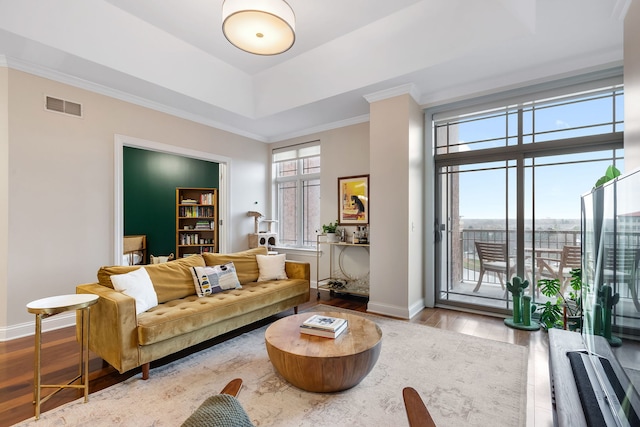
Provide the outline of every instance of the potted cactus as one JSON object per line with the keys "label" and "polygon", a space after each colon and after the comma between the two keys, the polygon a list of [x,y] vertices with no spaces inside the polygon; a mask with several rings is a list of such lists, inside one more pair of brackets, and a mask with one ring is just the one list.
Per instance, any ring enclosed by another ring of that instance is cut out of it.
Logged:
{"label": "potted cactus", "polygon": [[518,276],[514,276],[511,281],[506,284],[508,291],[512,294],[513,306],[513,317],[504,319],[504,323],[508,326],[512,328],[531,331],[538,330],[540,326],[537,321],[532,320],[531,315],[535,308],[531,303],[531,297],[527,295],[523,295],[523,291],[529,286],[528,280],[524,280]]}

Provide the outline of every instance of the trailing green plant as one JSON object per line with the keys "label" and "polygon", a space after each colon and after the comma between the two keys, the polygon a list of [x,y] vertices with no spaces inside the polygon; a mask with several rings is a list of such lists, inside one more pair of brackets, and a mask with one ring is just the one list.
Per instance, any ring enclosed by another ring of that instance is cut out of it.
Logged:
{"label": "trailing green plant", "polygon": [[607,169],[605,173],[605,175],[598,179],[596,183],[595,184],[594,188],[598,187],[604,184],[605,183],[610,181],[621,175],[621,173],[614,165],[610,165]]}

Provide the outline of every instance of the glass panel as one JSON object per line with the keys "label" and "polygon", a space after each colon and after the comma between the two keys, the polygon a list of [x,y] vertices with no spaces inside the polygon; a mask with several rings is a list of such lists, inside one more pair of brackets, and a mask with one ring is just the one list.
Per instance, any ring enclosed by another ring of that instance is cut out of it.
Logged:
{"label": "glass panel", "polygon": [[315,246],[317,231],[320,227],[320,180],[303,181],[303,196],[304,200],[303,207],[303,246]]}
{"label": "glass panel", "polygon": [[605,124],[607,125],[593,126],[582,128],[558,130],[548,133],[539,133],[535,135],[535,142],[542,142],[562,139],[601,134],[605,134],[613,132],[613,124]]}
{"label": "glass panel", "polygon": [[[536,289],[532,296],[534,300],[543,303],[547,301],[556,302],[556,295],[546,296],[539,290],[538,281],[542,279],[559,279],[560,294],[568,295],[571,269],[580,267],[579,257],[580,249],[580,196],[592,186],[596,179],[595,175],[606,168],[606,162],[572,163],[564,163],[571,160],[571,156],[552,156],[544,159],[546,164],[538,165],[533,162],[526,168],[527,209],[525,213],[525,271],[532,289]],[[581,156],[573,154],[573,161]]]}
{"label": "glass panel", "polygon": [[[598,377],[597,381],[602,383],[615,382],[617,377],[624,385],[629,378],[633,387],[624,387],[620,397],[608,395],[607,399],[613,402],[620,400],[624,407],[630,402],[638,402],[636,390],[640,389],[640,379],[637,374],[639,352],[637,342],[640,338],[640,303],[638,299],[640,251],[640,199],[636,196],[640,191],[640,173],[636,172],[608,183],[587,194],[582,198],[583,252],[582,296],[584,315],[583,340],[589,352],[598,355],[609,355],[611,350],[626,373],[626,377],[620,373]],[[626,418],[618,425],[628,425]],[[613,416],[621,416],[619,412]]]}
{"label": "glass panel", "polygon": [[303,167],[302,172],[303,174],[307,174],[320,173],[320,157],[318,156],[316,157],[307,158],[303,159]]}
{"label": "glass panel", "polygon": [[[565,129],[573,129],[581,127],[589,127],[600,124],[613,122],[613,112],[612,99],[609,95],[607,98],[598,98],[580,102],[576,102],[545,107],[535,109],[535,133],[554,131],[559,131]],[[611,125],[607,130],[611,132]]]}
{"label": "glass panel", "polygon": [[297,150],[288,150],[290,151],[285,151],[273,153],[273,163],[278,162],[295,159],[297,156]]}
{"label": "glass panel", "polygon": [[444,125],[445,126],[435,126],[435,138],[436,154],[444,154],[448,152],[448,126]]}
{"label": "glass panel", "polygon": [[[508,126],[512,136],[517,134],[517,116],[514,123],[513,115],[509,115],[510,125],[507,124],[507,114],[504,112],[492,112],[487,114],[478,116],[464,118],[454,121],[447,122],[446,126],[442,125],[436,128],[436,138],[438,150],[438,155],[447,152],[451,153],[464,151],[486,149],[506,146],[507,141],[507,130]],[[448,151],[442,150],[439,147],[449,146]]]}
{"label": "glass panel", "polygon": [[298,163],[296,159],[291,161],[286,161],[277,163],[277,177],[293,176],[297,175]]}
{"label": "glass panel", "polygon": [[286,182],[277,184],[277,192],[279,207],[279,226],[278,228],[280,236],[280,243],[287,245],[297,245],[297,220],[298,199],[297,182]]}
{"label": "glass panel", "polygon": [[[440,216],[447,219],[443,229],[443,249],[438,264],[443,270],[440,279],[440,298],[464,304],[480,305],[497,309],[504,309],[508,306],[505,297],[504,285],[515,271],[515,218],[507,219],[507,212],[515,211],[515,199],[508,195],[516,193],[515,169],[507,166],[508,162],[501,162],[503,168],[495,168],[496,163],[492,163],[488,169],[486,164],[466,165],[469,171],[462,171],[456,166],[442,168],[440,172],[442,195],[446,200]],[[496,259],[497,253],[502,259]]]}
{"label": "glass panel", "polygon": [[319,156],[321,147],[320,145],[314,145],[316,146],[306,147],[300,148],[298,151],[298,155],[300,158],[314,156]]}

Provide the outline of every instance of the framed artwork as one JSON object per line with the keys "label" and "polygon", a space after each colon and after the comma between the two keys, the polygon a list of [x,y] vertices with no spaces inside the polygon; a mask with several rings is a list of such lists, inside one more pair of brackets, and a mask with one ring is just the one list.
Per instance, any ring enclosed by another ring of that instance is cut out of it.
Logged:
{"label": "framed artwork", "polygon": [[360,175],[360,176],[338,177],[338,223],[341,225],[365,225],[369,223],[369,175]]}

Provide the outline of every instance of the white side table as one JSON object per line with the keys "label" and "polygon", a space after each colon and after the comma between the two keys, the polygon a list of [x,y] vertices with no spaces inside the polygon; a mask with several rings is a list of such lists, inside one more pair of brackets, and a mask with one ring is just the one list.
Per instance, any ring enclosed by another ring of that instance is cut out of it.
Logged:
{"label": "white side table", "polygon": [[[89,382],[88,377],[89,353],[89,310],[91,305],[96,304],[100,296],[89,294],[71,294],[45,298],[30,302],[26,305],[28,312],[36,314],[35,337],[34,391],[35,415],[37,421],[40,416],[40,408],[43,403],[63,388],[84,388],[84,402],[88,401]],[[75,310],[80,310],[82,320],[81,325],[81,344],[79,370],[79,374],[65,385],[41,384],[41,351],[42,319],[61,313]],[[41,388],[57,388],[52,393],[41,399]],[[72,384],[79,380],[80,384]]]}

